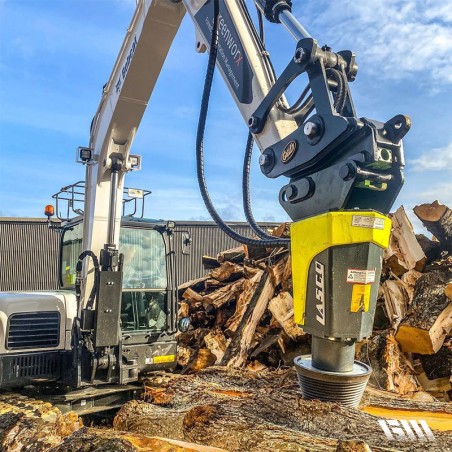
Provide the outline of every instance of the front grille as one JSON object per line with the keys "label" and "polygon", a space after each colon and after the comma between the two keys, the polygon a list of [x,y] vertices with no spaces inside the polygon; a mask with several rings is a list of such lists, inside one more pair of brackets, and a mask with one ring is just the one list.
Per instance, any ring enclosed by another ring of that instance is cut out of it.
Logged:
{"label": "front grille", "polygon": [[9,317],[9,324],[6,347],[9,349],[44,348],[55,347],[59,345],[60,315],[58,312],[35,312],[31,313],[20,313],[14,314]]}
{"label": "front grille", "polygon": [[49,378],[57,376],[59,362],[57,354],[53,353],[54,354],[34,354],[14,357],[11,362],[11,367],[13,375],[17,378]]}

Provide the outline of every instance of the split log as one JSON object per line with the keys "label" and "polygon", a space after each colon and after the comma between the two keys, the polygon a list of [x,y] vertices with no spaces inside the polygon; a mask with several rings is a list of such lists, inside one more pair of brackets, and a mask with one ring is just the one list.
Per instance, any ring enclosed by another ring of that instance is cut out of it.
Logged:
{"label": "split log", "polygon": [[215,364],[219,364],[221,361],[228,344],[227,340],[221,331],[217,329],[207,334],[204,338],[205,343],[207,347],[216,358]]}
{"label": "split log", "polygon": [[246,258],[247,259],[251,260],[255,260],[267,257],[269,253],[266,247],[262,246],[257,246],[243,245],[244,250]]}
{"label": "split log", "polygon": [[290,235],[290,223],[283,223],[277,227],[272,231],[271,235],[272,235],[276,237],[289,237]]}
{"label": "split log", "polygon": [[237,300],[235,313],[230,317],[225,325],[226,327],[226,333],[231,336],[236,330],[245,312],[247,306],[254,294],[256,289],[258,286],[263,274],[262,269],[258,273],[249,280],[246,280],[243,285],[243,289]]}
{"label": "split log", "polygon": [[374,385],[387,391],[393,392],[400,395],[404,395],[418,391],[419,387],[418,383],[415,377],[415,372],[410,363],[401,350],[398,344],[391,333],[387,331],[373,336],[360,349],[360,360],[371,365],[373,371],[370,378],[370,382]]}
{"label": "split log", "polygon": [[269,302],[269,310],[286,333],[291,339],[296,340],[304,335],[303,330],[294,323],[293,312],[294,305],[292,296],[287,292],[281,292]]}
{"label": "split log", "polygon": [[416,215],[427,229],[439,240],[442,249],[446,251],[450,254],[452,254],[452,210],[435,200],[432,204],[424,204],[417,206],[413,209]]}
{"label": "split log", "polygon": [[262,277],[256,290],[246,307],[246,309],[233,337],[231,342],[226,350],[221,363],[228,366],[235,367],[241,367],[246,365],[246,361],[256,327],[267,307],[270,299],[273,297],[275,289],[267,273],[262,276]]}
{"label": "split log", "polygon": [[414,294],[414,289],[416,282],[422,275],[423,274],[415,270],[411,270],[407,272],[401,277],[402,282],[404,283],[404,287],[407,293],[409,298],[409,303],[407,304],[411,305],[412,303],[413,298]]}
{"label": "split log", "polygon": [[187,288],[182,295],[182,298],[186,300],[192,305],[194,305],[202,303],[203,299],[202,295],[199,294],[192,289],[191,288]]}
{"label": "split log", "polygon": [[207,270],[210,269],[214,269],[219,267],[221,265],[220,264],[217,259],[211,256],[205,255],[203,255],[202,258],[202,262],[203,268]]}
{"label": "split log", "polygon": [[189,373],[198,372],[201,370],[211,366],[215,364],[217,357],[207,348],[201,348],[196,350],[194,354],[183,371],[185,373]]}
{"label": "split log", "polygon": [[441,254],[441,246],[439,242],[431,240],[423,234],[416,234],[416,238],[423,251],[427,258],[428,263],[432,262],[440,258]]}
{"label": "split log", "polygon": [[226,286],[227,283],[224,283],[214,279],[209,279],[205,281],[204,286],[204,291],[206,292],[210,292],[218,289],[222,287]]}
{"label": "split log", "polygon": [[244,276],[244,271],[242,266],[227,261],[222,263],[219,267],[213,270],[210,274],[211,277],[219,281],[223,282],[227,282],[234,281]]}
{"label": "split log", "polygon": [[405,352],[412,352],[422,354],[432,354],[437,352],[441,347],[446,336],[452,328],[452,303],[445,294],[445,289],[452,278],[452,272],[448,271],[435,271],[425,274],[417,280],[415,287],[415,292],[411,309],[400,324],[395,337]]}
{"label": "split log", "polygon": [[[377,418],[357,410],[330,403],[303,400],[300,396],[295,370],[257,373],[236,369],[215,367],[204,370],[200,373],[171,379],[166,386],[173,398],[168,408],[133,401],[123,406],[116,417],[114,424],[115,429],[154,436],[158,435],[212,446],[223,447],[230,451],[338,451],[339,441],[354,441],[366,443],[372,451],[395,450],[425,452],[426,444],[422,442],[403,441],[397,442],[389,441],[377,423]],[[452,413],[450,404],[436,402],[427,404],[400,402],[396,399],[388,399],[383,402],[385,407],[395,406],[402,409],[408,405],[418,411],[424,407],[434,407],[435,412],[444,411],[446,417]],[[435,446],[440,450],[446,450],[452,438],[452,432],[435,431]],[[410,411],[406,411],[406,418],[410,419]],[[380,401],[377,397],[372,397],[372,401]]]}
{"label": "split log", "polygon": [[283,257],[285,258],[280,259],[273,265],[269,267],[269,271],[270,277],[274,286],[275,287],[279,286],[284,279],[284,277],[285,271],[287,266],[288,256]]}
{"label": "split log", "polygon": [[211,305],[218,309],[219,308],[230,301],[236,299],[239,293],[244,289],[244,285],[245,281],[241,279],[233,283],[227,285],[203,297],[203,301],[204,307]]}
{"label": "split log", "polygon": [[422,271],[426,264],[427,259],[415,236],[413,228],[402,205],[395,213],[391,215],[392,223],[392,230],[388,248],[385,252],[384,261],[385,266],[389,268],[395,275],[400,276],[407,271],[411,269]]}
{"label": "split log", "polygon": [[220,252],[217,256],[217,261],[220,263],[227,261],[235,263],[242,263],[245,257],[245,252],[242,244],[241,246],[228,250]]}
{"label": "split log", "polygon": [[383,291],[385,306],[388,318],[389,318],[392,329],[397,330],[398,325],[405,316],[409,306],[409,297],[402,283],[396,280],[386,280],[381,287]]}
{"label": "split log", "polygon": [[189,313],[189,304],[185,302],[180,302],[179,305],[178,314],[178,318],[180,319],[186,317],[188,317]]}
{"label": "split log", "polygon": [[178,286],[178,290],[179,296],[188,288],[190,288],[193,290],[198,291],[202,290],[204,286],[204,282],[210,277],[206,276],[205,276],[200,278],[193,280],[188,281]]}

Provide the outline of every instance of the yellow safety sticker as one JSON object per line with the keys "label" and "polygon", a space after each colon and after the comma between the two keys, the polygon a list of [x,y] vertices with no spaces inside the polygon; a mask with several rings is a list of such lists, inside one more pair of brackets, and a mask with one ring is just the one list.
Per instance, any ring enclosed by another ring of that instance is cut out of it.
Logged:
{"label": "yellow safety sticker", "polygon": [[361,311],[366,312],[369,310],[371,289],[371,285],[365,284],[354,284],[352,288],[352,293],[350,311],[353,312],[359,312]]}
{"label": "yellow safety sticker", "polygon": [[173,354],[169,355],[162,355],[153,357],[153,364],[166,363],[175,361],[175,355]]}

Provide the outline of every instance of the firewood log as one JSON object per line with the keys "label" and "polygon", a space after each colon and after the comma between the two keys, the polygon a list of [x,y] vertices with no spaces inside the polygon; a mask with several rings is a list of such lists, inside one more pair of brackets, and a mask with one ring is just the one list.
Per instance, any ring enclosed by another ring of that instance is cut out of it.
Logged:
{"label": "firewood log", "polygon": [[286,270],[288,258],[288,256],[286,256],[281,259],[280,259],[273,265],[269,267],[269,272],[272,283],[275,287],[279,286],[284,279],[284,275]]}
{"label": "firewood log", "polygon": [[256,327],[267,307],[270,300],[273,296],[275,289],[268,275],[264,274],[259,283],[258,287],[247,305],[242,318],[235,332],[231,342],[226,350],[221,363],[228,366],[237,367],[245,366],[250,347]]}
{"label": "firewood log", "polygon": [[416,391],[420,388],[415,377],[415,373],[410,363],[400,349],[399,345],[394,338],[392,332],[387,331],[382,333],[376,334],[367,341],[360,349],[360,360],[369,363],[373,370],[369,381],[374,385],[387,391],[394,392],[400,395],[408,394]]}
{"label": "firewood log", "polygon": [[182,295],[182,298],[188,301],[191,305],[202,303],[203,299],[202,295],[199,294],[190,288],[187,288]]}
{"label": "firewood log", "polygon": [[296,340],[304,335],[303,330],[295,324],[293,316],[293,299],[289,292],[281,292],[269,302],[269,309],[277,321],[291,339]]}
{"label": "firewood log", "polygon": [[393,273],[399,276],[411,269],[422,271],[426,264],[427,259],[421,247],[418,242],[414,233],[413,228],[402,206],[395,213],[391,215],[392,223],[392,228],[389,246],[385,252],[384,261],[385,267],[389,267]]}
{"label": "firewood log", "polygon": [[215,257],[204,255],[202,257],[202,264],[204,269],[208,270],[217,268],[221,265],[220,264]]}
{"label": "firewood log", "polygon": [[243,278],[237,281],[224,286],[213,292],[203,297],[203,302],[204,306],[211,305],[218,309],[219,308],[230,301],[236,299],[238,295],[243,289],[245,282]]}
{"label": "firewood log", "polygon": [[425,274],[417,280],[415,287],[415,292],[411,308],[400,324],[395,337],[405,352],[412,352],[422,354],[432,354],[437,352],[441,347],[446,336],[452,328],[452,302],[445,294],[445,289],[452,278],[452,271],[435,271]]}
{"label": "firewood log", "polygon": [[427,229],[439,240],[442,249],[446,251],[450,254],[452,254],[452,211],[446,206],[435,200],[432,204],[424,204],[417,206],[413,209],[415,214],[422,222]]}
{"label": "firewood log", "polygon": [[207,334],[204,338],[205,343],[207,347],[216,358],[215,364],[219,364],[221,361],[228,344],[228,343],[223,333],[218,329],[216,329]]}
{"label": "firewood log", "polygon": [[427,258],[427,263],[432,262],[440,258],[441,252],[441,246],[439,242],[431,240],[423,234],[416,234],[416,238],[423,251]]}
{"label": "firewood log", "polygon": [[180,297],[184,291],[188,288],[190,288],[193,290],[197,291],[201,291],[204,287],[204,283],[208,278],[209,280],[208,276],[205,276],[200,278],[193,280],[188,281],[178,286],[178,292]]}
{"label": "firewood log", "polygon": [[245,252],[242,244],[241,246],[231,249],[220,252],[217,256],[217,261],[220,263],[227,261],[235,263],[242,263],[245,257]]}
{"label": "firewood log", "polygon": [[391,329],[397,330],[398,325],[405,316],[407,311],[409,308],[409,297],[402,282],[395,280],[386,280],[381,287],[383,291],[386,311],[391,324]]}
{"label": "firewood log", "polygon": [[217,268],[213,270],[210,274],[211,277],[219,281],[223,282],[227,282],[234,281],[244,276],[244,271],[242,266],[235,264],[231,262],[225,261]]}
{"label": "firewood log", "polygon": [[243,289],[239,296],[237,300],[236,307],[234,314],[230,317],[226,323],[226,333],[231,336],[236,330],[245,312],[246,307],[252,298],[264,272],[261,270],[257,274],[250,279],[244,281]]}

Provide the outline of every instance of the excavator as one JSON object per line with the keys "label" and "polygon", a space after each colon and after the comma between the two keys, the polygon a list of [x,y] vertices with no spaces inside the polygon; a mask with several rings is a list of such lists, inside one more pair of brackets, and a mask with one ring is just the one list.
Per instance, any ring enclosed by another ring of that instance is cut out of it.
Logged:
{"label": "excavator", "polygon": [[[411,125],[409,117],[400,114],[384,122],[357,116],[349,87],[359,72],[354,52],[347,50],[337,52],[317,42],[293,15],[291,0],[254,0],[259,26],[255,26],[245,0],[137,0],[137,7],[91,125],[89,146],[77,148],[77,160],[86,166],[83,220],[66,224],[62,237],[61,292],[0,294],[0,388],[31,385],[64,389],[58,403],[70,409],[101,410],[119,405],[137,394],[139,377],[152,370],[171,370],[176,365],[177,331],[189,328],[188,319],[177,319],[176,286],[172,272],[171,225],[163,222],[141,221],[120,222],[125,174],[141,168],[141,157],[130,153],[133,140],[174,38],[186,13],[194,24],[196,52],[209,53],[196,140],[197,177],[205,206],[222,231],[241,243],[269,247],[288,247],[292,256],[295,322],[312,336],[312,354],[295,358],[302,396],[309,399],[332,400],[351,406],[358,405],[372,368],[354,359],[355,343],[371,335],[383,252],[389,241],[391,222],[387,215],[403,184],[404,154],[402,140]],[[218,69],[248,128],[243,169],[243,196],[245,215],[257,238],[245,238],[226,225],[211,201],[204,176],[204,134],[214,71]],[[285,177],[278,196],[281,205],[292,220],[290,239],[275,237],[260,229],[251,212],[249,189],[250,162],[254,142],[260,149],[259,167],[266,177]],[[277,77],[264,42],[264,20],[282,26],[294,40],[293,53],[284,70]],[[287,102],[286,89],[302,74],[309,82],[292,105]]]}

